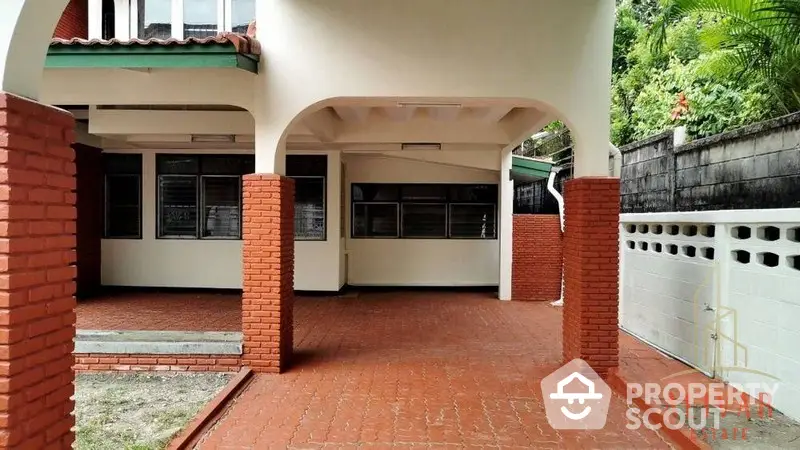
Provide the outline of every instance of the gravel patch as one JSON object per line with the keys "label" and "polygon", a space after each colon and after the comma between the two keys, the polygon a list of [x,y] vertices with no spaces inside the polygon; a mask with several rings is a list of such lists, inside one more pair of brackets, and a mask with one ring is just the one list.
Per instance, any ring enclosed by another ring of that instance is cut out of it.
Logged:
{"label": "gravel patch", "polygon": [[158,374],[152,373],[110,374],[77,374],[75,383],[76,449],[83,450],[125,449],[130,450],[163,449],[169,442],[227,383],[233,375],[214,373],[180,373]]}

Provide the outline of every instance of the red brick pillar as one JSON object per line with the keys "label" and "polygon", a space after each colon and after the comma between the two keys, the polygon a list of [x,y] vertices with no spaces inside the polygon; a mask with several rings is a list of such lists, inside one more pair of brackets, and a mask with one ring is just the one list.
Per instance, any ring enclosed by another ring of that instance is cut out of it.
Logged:
{"label": "red brick pillar", "polygon": [[526,301],[551,301],[558,300],[561,295],[563,256],[563,247],[560,220],[559,215],[521,214],[513,215],[512,299]]}
{"label": "red brick pillar", "polygon": [[563,317],[563,355],[566,363],[575,358],[581,358],[588,362],[599,375],[605,376],[611,368],[617,367],[619,351],[618,337],[619,245],[620,183],[618,178],[586,177],[568,181],[565,185],[565,223],[564,246],[565,276],[565,301]]}
{"label": "red brick pillar", "polygon": [[269,174],[252,174],[244,177],[243,192],[244,225],[243,230],[243,298],[242,302],[243,364],[258,372],[280,373],[286,368],[291,357],[293,344],[293,309],[294,299],[293,288],[294,266],[294,181],[286,177]]}
{"label": "red brick pillar", "polygon": [[0,92],[0,264],[2,268],[0,274],[0,448],[70,448],[74,438],[70,428],[74,425],[73,408],[73,339],[75,335],[75,229],[76,209],[74,152],[70,145],[74,139],[74,119],[67,112],[8,94]]}

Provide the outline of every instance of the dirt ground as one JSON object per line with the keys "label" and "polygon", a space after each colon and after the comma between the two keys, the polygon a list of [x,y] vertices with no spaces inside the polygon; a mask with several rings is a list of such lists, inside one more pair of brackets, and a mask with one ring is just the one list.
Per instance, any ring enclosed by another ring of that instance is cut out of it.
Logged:
{"label": "dirt ground", "polygon": [[137,373],[133,374],[79,374],[76,378],[75,410],[76,420],[76,449],[83,450],[129,450],[162,449],[197,413],[209,401],[226,385],[232,375],[211,373],[193,374],[188,373],[170,374]]}
{"label": "dirt ground", "polygon": [[713,429],[707,428],[702,431],[698,430],[698,435],[714,449],[725,450],[752,449],[779,449],[800,448],[800,424],[787,417],[778,411],[772,411],[771,417],[764,410],[760,413],[754,405],[749,416],[745,413],[729,412],[721,415],[718,409],[711,413],[711,417],[719,417],[719,429]]}

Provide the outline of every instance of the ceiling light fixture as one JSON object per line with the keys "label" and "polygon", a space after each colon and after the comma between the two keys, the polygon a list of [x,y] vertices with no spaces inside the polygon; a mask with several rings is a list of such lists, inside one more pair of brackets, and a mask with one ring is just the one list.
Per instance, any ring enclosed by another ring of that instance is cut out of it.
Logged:
{"label": "ceiling light fixture", "polygon": [[397,105],[399,107],[408,107],[431,108],[462,108],[462,103],[423,102],[398,102]]}
{"label": "ceiling light fixture", "polygon": [[226,135],[204,134],[198,135],[192,135],[191,142],[196,143],[235,143],[235,135]]}
{"label": "ceiling light fixture", "polygon": [[431,151],[432,150],[436,151],[441,150],[442,147],[440,143],[401,143],[401,150]]}

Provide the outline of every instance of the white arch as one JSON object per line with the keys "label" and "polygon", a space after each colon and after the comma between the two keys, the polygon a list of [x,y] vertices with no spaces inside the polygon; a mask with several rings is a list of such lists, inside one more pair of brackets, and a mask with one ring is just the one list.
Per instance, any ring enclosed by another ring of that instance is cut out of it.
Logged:
{"label": "white arch", "polygon": [[[256,141],[265,140],[264,146],[281,151],[283,132],[296,117],[312,105],[319,105],[332,98],[469,98],[536,99],[560,111],[580,143],[576,148],[576,176],[607,175],[607,144],[610,132],[609,114],[614,5],[613,1],[557,0],[495,0],[490,8],[481,2],[454,2],[446,0],[372,0],[369,8],[363,8],[363,0],[337,0],[335,8],[326,0],[273,0],[257,3],[258,38],[262,48],[262,61],[257,79],[254,109],[258,131]],[[272,168],[272,162],[261,164],[257,155],[257,170],[266,172]]]}
{"label": "white arch", "polygon": [[3,0],[0,4],[0,90],[33,99],[38,99],[46,54],[55,28],[69,0]]}

